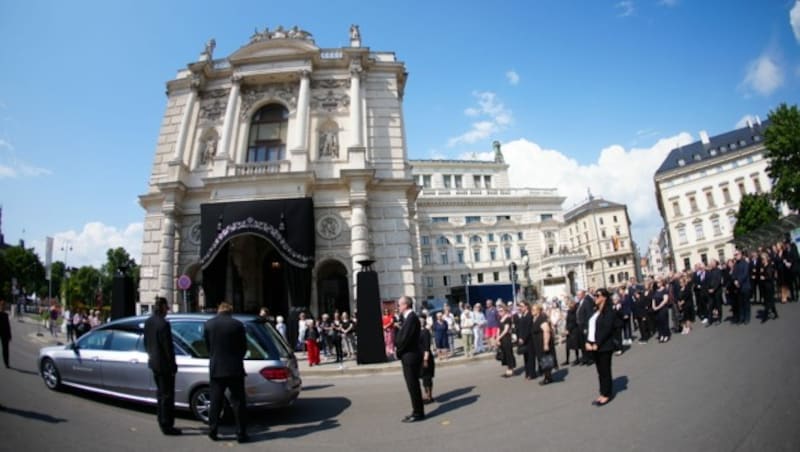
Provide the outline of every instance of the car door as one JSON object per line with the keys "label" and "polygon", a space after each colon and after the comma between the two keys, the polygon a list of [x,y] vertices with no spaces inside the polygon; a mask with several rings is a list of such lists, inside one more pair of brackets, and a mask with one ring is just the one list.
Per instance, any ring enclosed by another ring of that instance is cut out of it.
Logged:
{"label": "car door", "polygon": [[105,349],[112,332],[106,329],[101,329],[88,332],[85,334],[76,342],[72,349],[72,353],[68,353],[63,363],[59,363],[63,380],[77,384],[99,389],[103,386],[102,373],[102,367],[100,361],[100,356]]}
{"label": "car door", "polygon": [[107,349],[100,354],[103,371],[103,383],[106,390],[137,398],[154,398],[154,394],[151,390],[153,380],[152,373],[148,367],[148,356],[144,349],[141,331],[131,331],[119,329],[115,329],[109,340]]}

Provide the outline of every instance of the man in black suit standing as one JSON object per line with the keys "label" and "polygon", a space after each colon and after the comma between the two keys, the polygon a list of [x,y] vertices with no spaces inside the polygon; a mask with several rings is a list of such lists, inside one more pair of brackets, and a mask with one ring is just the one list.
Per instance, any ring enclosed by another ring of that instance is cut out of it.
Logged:
{"label": "man in black suit standing", "polygon": [[2,347],[3,361],[6,368],[10,368],[9,361],[9,343],[12,337],[9,319],[8,315],[5,311],[6,301],[0,298],[0,342],[2,342]]}
{"label": "man in black suit standing", "polygon": [[704,286],[708,303],[707,311],[709,316],[709,322],[707,326],[712,324],[712,322],[718,325],[721,323],[723,315],[722,308],[722,273],[717,260],[713,258],[710,262],[710,268],[706,275],[704,282]]}
{"label": "man in black suit standing", "polygon": [[249,438],[246,431],[246,402],[244,386],[245,373],[243,360],[247,351],[247,342],[244,324],[232,317],[232,304],[223,301],[218,307],[217,315],[205,323],[204,338],[209,355],[210,396],[209,431],[208,435],[211,440],[217,441],[219,418],[223,407],[225,390],[230,390],[230,405],[234,413],[237,427],[237,441],[241,443],[247,442]]}
{"label": "man in black suit standing", "polygon": [[[589,320],[594,313],[594,309],[595,305],[594,300],[586,291],[582,289],[577,292],[578,305],[576,313],[576,317],[579,331],[581,335],[579,339],[581,350],[585,350],[586,339],[588,332],[588,324]],[[586,365],[590,365],[593,363],[589,353],[583,353],[582,364]]]}
{"label": "man in black suit standing", "polygon": [[175,376],[177,372],[177,367],[170,324],[165,318],[168,311],[168,301],[162,297],[157,297],[152,315],[146,320],[144,327],[144,345],[149,357],[147,366],[152,370],[157,390],[157,418],[160,429],[166,435],[180,435],[182,431],[174,427],[174,408]]}
{"label": "man in black suit standing", "polygon": [[420,323],[417,316],[413,310],[413,300],[407,296],[401,296],[398,301],[400,312],[403,320],[395,340],[396,353],[402,364],[403,374],[412,404],[412,414],[401,420],[406,423],[424,420],[425,416],[423,406],[422,394],[419,380],[422,364],[422,353],[420,349]]}
{"label": "man in black suit standing", "polygon": [[734,284],[738,292],[737,300],[738,310],[738,323],[743,324],[749,324],[751,311],[750,299],[751,293],[750,275],[749,262],[740,250],[735,250],[735,256],[736,262],[735,262],[732,276]]}

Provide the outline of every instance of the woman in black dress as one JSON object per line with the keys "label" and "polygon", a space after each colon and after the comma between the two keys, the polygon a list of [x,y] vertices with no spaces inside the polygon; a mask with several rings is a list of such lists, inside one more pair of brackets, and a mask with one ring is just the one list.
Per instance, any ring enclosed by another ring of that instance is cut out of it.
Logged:
{"label": "woman in black dress", "polygon": [[501,305],[497,307],[498,314],[500,318],[500,332],[497,339],[499,341],[501,353],[501,364],[507,368],[503,376],[507,378],[512,376],[516,365],[515,357],[513,352],[512,333],[512,317],[506,306]]}
{"label": "woman in black dress", "polygon": [[555,360],[552,353],[554,349],[554,340],[550,323],[540,304],[535,304],[532,309],[533,321],[531,344],[533,347],[536,358],[538,360],[540,370],[544,377],[539,385],[545,385],[552,382],[551,372],[554,366]]}
{"label": "woman in black dress", "polygon": [[659,342],[664,343],[668,342],[671,337],[671,332],[669,326],[669,295],[663,279],[659,278],[656,282],[656,289],[653,295],[653,300],[651,304],[652,309],[655,314],[657,326],[659,334]]}
{"label": "woman in black dress", "polygon": [[435,363],[434,354],[431,350],[432,340],[432,328],[433,322],[427,322],[427,318],[425,314],[420,314],[419,319],[421,324],[420,341],[420,349],[423,354],[423,361],[420,375],[424,392],[423,401],[425,404],[434,402],[432,395],[433,381],[435,370]]}
{"label": "woman in black dress", "polygon": [[652,281],[647,281],[644,286],[644,290],[640,292],[637,291],[634,296],[635,300],[634,305],[634,314],[636,318],[639,331],[639,344],[646,344],[649,340],[653,332],[653,328],[654,324],[651,306],[653,295]]}
{"label": "woman in black dress", "polygon": [[575,351],[575,360],[571,365],[578,365],[580,362],[580,354],[579,331],[577,321],[577,303],[573,300],[569,300],[566,318],[566,328],[567,332],[566,343],[566,359],[563,365],[570,365],[569,358],[571,349]]}
{"label": "woman in black dress", "polygon": [[760,286],[763,290],[762,298],[764,305],[764,310],[762,323],[768,320],[770,313],[774,314],[774,319],[778,319],[778,315],[775,304],[775,292],[776,272],[772,260],[766,252],[762,252],[760,256],[761,261],[761,265],[759,269],[758,278]]}
{"label": "woman in black dress", "polygon": [[692,295],[692,290],[689,285],[689,280],[687,276],[682,276],[680,280],[680,289],[678,295],[678,306],[683,324],[683,328],[681,334],[686,335],[690,333],[692,328],[693,323],[695,320],[695,310]]}

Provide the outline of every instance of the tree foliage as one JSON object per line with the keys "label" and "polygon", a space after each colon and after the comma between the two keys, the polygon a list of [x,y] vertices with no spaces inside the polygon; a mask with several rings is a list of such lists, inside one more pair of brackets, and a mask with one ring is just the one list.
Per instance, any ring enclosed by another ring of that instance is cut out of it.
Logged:
{"label": "tree foliage", "polygon": [[13,299],[12,294],[12,279],[16,279],[18,291],[27,295],[33,294],[46,295],[47,291],[47,287],[45,281],[45,270],[38,256],[32,248],[25,248],[21,246],[12,246],[1,251],[0,266],[0,285],[1,295],[9,300]]}
{"label": "tree foliage", "polygon": [[736,216],[737,220],[734,229],[734,237],[738,238],[764,225],[777,221],[780,216],[780,211],[774,206],[768,194],[745,194],[742,198],[740,203],[739,210]]}
{"label": "tree foliage", "polygon": [[796,105],[789,107],[783,102],[779,107],[769,113],[770,124],[765,133],[766,155],[769,161],[767,168],[768,174],[773,181],[772,194],[773,199],[778,202],[785,202],[793,210],[800,209],[800,111]]}

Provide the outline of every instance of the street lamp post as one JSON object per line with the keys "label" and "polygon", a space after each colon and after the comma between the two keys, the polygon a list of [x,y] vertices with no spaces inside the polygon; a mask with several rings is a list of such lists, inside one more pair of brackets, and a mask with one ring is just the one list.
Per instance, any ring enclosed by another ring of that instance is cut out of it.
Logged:
{"label": "street lamp post", "polygon": [[73,250],[73,248],[70,241],[66,240],[61,244],[60,250],[64,252],[64,280],[62,283],[64,294],[64,302],[65,308],[68,304],[67,299],[68,294],[67,289],[67,282],[70,276],[70,273],[67,264],[68,253]]}

